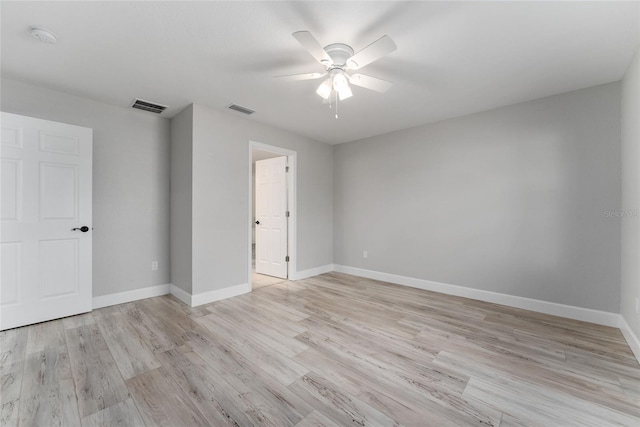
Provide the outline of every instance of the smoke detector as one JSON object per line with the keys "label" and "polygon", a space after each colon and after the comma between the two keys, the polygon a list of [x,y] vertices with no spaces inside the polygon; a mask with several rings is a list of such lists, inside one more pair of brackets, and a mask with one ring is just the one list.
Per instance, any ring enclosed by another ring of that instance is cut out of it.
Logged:
{"label": "smoke detector", "polygon": [[56,44],[57,39],[54,33],[49,30],[37,27],[31,27],[30,31],[32,36],[40,41],[44,43],[51,44]]}

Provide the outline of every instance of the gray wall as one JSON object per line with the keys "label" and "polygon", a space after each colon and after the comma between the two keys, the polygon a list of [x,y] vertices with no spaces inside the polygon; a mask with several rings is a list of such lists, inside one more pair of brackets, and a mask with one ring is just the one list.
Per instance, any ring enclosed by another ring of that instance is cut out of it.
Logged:
{"label": "gray wall", "polygon": [[332,193],[333,147],[271,127],[257,123],[248,118],[194,104],[193,158],[193,293],[196,294],[235,285],[248,283],[248,228],[250,221],[248,209],[249,145],[250,140],[296,151],[298,155],[297,194],[297,271],[331,264],[333,260],[333,202]]}
{"label": "gray wall", "polygon": [[620,312],[634,332],[636,337],[640,337],[640,317],[635,311],[635,299],[640,297],[640,51],[639,49],[624,77],[622,87],[622,211],[625,215],[621,218],[622,240],[622,252],[621,297]]}
{"label": "gray wall", "polygon": [[[170,283],[169,247],[169,155],[170,125],[168,120],[147,113],[100,103],[12,80],[2,79],[0,106],[2,111],[93,128],[94,141],[93,190],[93,295],[98,296]],[[159,261],[159,270],[151,271],[151,261]]]}
{"label": "gray wall", "polygon": [[[337,264],[611,312],[618,312],[620,297],[620,223],[603,213],[620,207],[620,84],[604,85],[336,146],[334,150],[334,257]],[[368,250],[368,258],[363,260],[362,251]]]}
{"label": "gray wall", "polygon": [[[227,113],[196,105],[173,119],[173,130],[168,120],[142,112],[104,104],[3,78],[0,107],[4,111],[94,128],[94,297],[172,282],[188,292],[199,293],[247,282],[248,144],[249,139],[298,151],[298,271],[333,263],[340,264],[613,312],[620,310],[636,334],[640,336],[640,322],[633,309],[634,298],[640,295],[639,267],[640,221],[637,217],[610,218],[603,212],[640,210],[640,179],[638,54],[622,82],[623,161],[622,202],[620,188],[620,85],[609,84],[333,147],[322,144]],[[193,240],[179,228],[171,229],[176,270],[170,278],[169,214],[191,216],[182,206],[193,203],[193,228]],[[190,248],[195,249],[193,289],[191,285]],[[193,171],[184,173],[189,158],[194,158]],[[160,270],[151,272],[150,262],[159,260]],[[620,262],[622,266],[622,298],[620,303]],[[170,171],[174,181],[170,203]],[[195,140],[197,151],[184,142]],[[622,262],[620,252],[620,224],[622,228]],[[362,250],[369,251],[369,259],[362,259]],[[195,175],[192,198],[190,182]]]}
{"label": "gray wall", "polygon": [[171,264],[171,283],[189,293],[192,293],[192,204],[193,200],[192,196],[193,124],[193,109],[190,105],[178,115],[171,119]]}

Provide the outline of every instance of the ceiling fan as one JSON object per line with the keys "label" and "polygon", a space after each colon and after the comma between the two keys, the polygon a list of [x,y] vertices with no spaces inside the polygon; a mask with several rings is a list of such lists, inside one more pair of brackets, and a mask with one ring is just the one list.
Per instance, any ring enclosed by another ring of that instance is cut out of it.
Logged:
{"label": "ceiling fan", "polygon": [[348,45],[341,43],[335,43],[323,47],[309,31],[299,31],[292,34],[295,39],[318,61],[324,66],[326,71],[322,73],[317,72],[279,76],[275,77],[291,80],[307,80],[318,79],[327,76],[317,89],[316,93],[327,101],[333,93],[337,99],[344,100],[352,96],[352,92],[349,84],[362,87],[384,93],[392,86],[392,82],[362,74],[350,72],[360,69],[369,64],[396,50],[396,46],[392,39],[385,35],[375,41],[357,53]]}

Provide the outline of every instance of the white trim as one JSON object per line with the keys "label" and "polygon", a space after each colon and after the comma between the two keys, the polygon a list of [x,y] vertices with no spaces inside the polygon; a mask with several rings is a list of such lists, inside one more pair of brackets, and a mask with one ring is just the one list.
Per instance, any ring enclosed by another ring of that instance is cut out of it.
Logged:
{"label": "white trim", "polygon": [[322,274],[331,272],[335,270],[335,266],[332,264],[328,264],[326,265],[296,272],[290,277],[290,280],[301,280]]}
{"label": "white trim", "polygon": [[228,287],[216,290],[205,292],[199,294],[193,295],[174,285],[171,285],[170,289],[170,293],[182,302],[191,307],[194,307],[212,302],[229,298],[250,292],[250,286],[248,283]]}
{"label": "white trim", "polygon": [[246,283],[208,292],[192,295],[180,288],[172,284],[166,284],[101,296],[94,297],[92,301],[92,309],[96,309],[109,306],[170,294],[174,296],[179,300],[189,306],[193,307],[247,293],[251,291],[250,284]]}
{"label": "white trim", "polygon": [[248,282],[243,284],[237,285],[193,295],[191,297],[191,302],[190,306],[193,307],[233,297],[251,292],[251,286]]}
{"label": "white trim", "polygon": [[620,324],[620,314],[602,311],[516,296],[443,283],[380,272],[335,264],[335,271],[373,279],[441,293],[474,299],[533,311],[617,328]]}
{"label": "white trim", "polygon": [[258,142],[250,140],[248,146],[248,218],[248,255],[247,282],[251,290],[252,264],[252,207],[253,203],[252,190],[253,185],[252,178],[253,149],[271,152],[285,156],[288,158],[289,173],[287,177],[288,189],[287,193],[288,199],[288,207],[290,214],[288,226],[288,254],[290,258],[287,273],[288,278],[294,276],[297,269],[297,249],[296,245],[297,227],[297,152],[287,149]]}
{"label": "white trim", "polygon": [[100,308],[139,300],[168,294],[171,284],[166,284],[128,291],[93,297],[92,302],[92,309],[96,309]]}
{"label": "white trim", "polygon": [[635,334],[633,330],[631,329],[624,316],[620,315],[620,329],[629,346],[634,354],[640,364],[640,339]]}
{"label": "white trim", "polygon": [[192,300],[192,295],[180,288],[175,285],[172,284],[170,287],[170,294],[172,295],[185,304],[191,307],[193,306],[191,304]]}

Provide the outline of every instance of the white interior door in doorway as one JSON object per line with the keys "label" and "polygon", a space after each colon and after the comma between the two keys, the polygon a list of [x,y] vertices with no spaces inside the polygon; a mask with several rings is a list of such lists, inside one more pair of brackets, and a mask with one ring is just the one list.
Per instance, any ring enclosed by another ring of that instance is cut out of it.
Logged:
{"label": "white interior door in doorway", "polygon": [[255,199],[256,225],[256,256],[255,269],[257,273],[283,278],[287,278],[287,181],[286,177],[287,157],[283,156],[264,160],[256,161],[256,195]]}
{"label": "white interior door in doorway", "polygon": [[5,113],[1,113],[0,122],[2,131],[0,145],[1,202],[0,207],[1,228],[0,235],[1,282],[0,287],[0,330],[21,326],[90,311],[92,305],[92,129]]}

